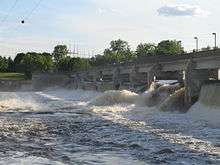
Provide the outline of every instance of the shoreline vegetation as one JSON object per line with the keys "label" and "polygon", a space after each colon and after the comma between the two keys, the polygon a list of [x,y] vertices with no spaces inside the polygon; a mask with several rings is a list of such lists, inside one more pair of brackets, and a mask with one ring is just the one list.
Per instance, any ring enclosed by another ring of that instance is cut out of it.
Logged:
{"label": "shoreline vegetation", "polygon": [[[70,49],[69,51],[66,45],[59,45],[55,46],[54,50],[51,54],[46,52],[40,53],[35,52],[19,53],[17,54],[14,59],[0,56],[0,73],[2,73],[2,79],[24,79],[28,80],[32,79],[32,73],[36,72],[40,73],[51,72],[62,72],[60,73],[69,72],[75,72],[79,71],[86,70],[92,67],[96,67],[110,65],[127,62],[131,62],[139,59],[146,58],[149,56],[167,55],[168,56],[182,55],[185,51],[181,44],[181,41],[173,40],[164,40],[157,44],[151,43],[141,43],[137,46],[136,50],[131,50],[130,45],[124,40],[119,39],[110,42],[109,48],[105,49],[102,55],[98,54],[90,58],[80,57],[70,57],[71,51]],[[212,48],[208,47],[202,50],[209,50]]]}
{"label": "shoreline vegetation", "polygon": [[15,80],[19,81],[20,80],[25,80],[25,75],[22,73],[0,73],[0,80]]}

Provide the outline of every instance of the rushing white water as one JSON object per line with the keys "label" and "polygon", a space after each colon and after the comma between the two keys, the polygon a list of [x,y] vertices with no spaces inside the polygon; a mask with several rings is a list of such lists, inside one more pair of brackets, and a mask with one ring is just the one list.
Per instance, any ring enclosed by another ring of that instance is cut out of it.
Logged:
{"label": "rushing white water", "polygon": [[118,103],[135,103],[138,99],[139,98],[137,94],[126,90],[122,90],[124,91],[109,91],[105,92],[101,95],[97,97],[91,101],[91,105],[95,105],[99,106],[106,105],[110,105]]}
{"label": "rushing white water", "polygon": [[220,92],[220,84],[218,83],[214,84],[208,84],[203,86],[200,94],[200,99],[199,101],[203,104],[210,107],[220,107],[220,98],[219,100]]}
{"label": "rushing white water", "polygon": [[201,91],[199,101],[194,105],[193,106],[188,113],[188,115],[193,116],[193,119],[197,121],[198,120],[202,120],[207,123],[217,127],[220,127],[220,88],[219,84],[208,84],[203,86]]}
{"label": "rushing white water", "polygon": [[[157,87],[141,95],[127,91],[110,91],[103,93],[88,91],[77,90],[75,91],[58,89],[39,92],[30,92],[0,93],[0,103],[1,107],[0,124],[0,136],[1,140],[0,147],[0,164],[68,164],[105,164],[109,165],[122,164],[129,165],[138,164],[200,164],[204,165],[209,164],[220,164],[220,126],[215,122],[219,121],[219,117],[213,118],[220,114],[220,109],[216,107],[214,112],[212,108],[208,109],[199,101],[188,113],[168,112],[161,112],[158,107],[153,105],[151,101],[151,107],[147,106],[152,97],[156,97],[160,98],[157,103],[160,103],[173,92],[173,87],[163,88]],[[213,113],[213,117],[207,118],[203,117]]]}

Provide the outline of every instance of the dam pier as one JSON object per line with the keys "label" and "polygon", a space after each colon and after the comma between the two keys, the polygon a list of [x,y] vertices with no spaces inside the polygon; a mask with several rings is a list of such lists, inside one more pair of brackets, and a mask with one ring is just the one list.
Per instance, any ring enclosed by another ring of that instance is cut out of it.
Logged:
{"label": "dam pier", "polygon": [[50,75],[50,76],[39,74],[33,76],[33,88],[39,87],[42,82],[48,82],[49,85],[52,82],[57,83],[61,83],[61,81],[63,85],[71,85],[75,88],[90,90],[106,91],[107,90],[121,90],[125,89],[137,92],[143,90],[143,89],[147,90],[150,86],[153,81],[158,80],[175,80],[181,84],[185,87],[185,96],[184,101],[186,107],[190,107],[198,98],[202,86],[205,82],[214,80],[218,82],[219,78],[220,58],[220,49],[216,49],[214,50],[196,52],[173,56],[151,56],[140,59],[134,62],[130,62],[112,65],[101,67],[92,68],[88,70],[70,74],[66,75],[66,78],[63,74],[61,79],[58,74]]}

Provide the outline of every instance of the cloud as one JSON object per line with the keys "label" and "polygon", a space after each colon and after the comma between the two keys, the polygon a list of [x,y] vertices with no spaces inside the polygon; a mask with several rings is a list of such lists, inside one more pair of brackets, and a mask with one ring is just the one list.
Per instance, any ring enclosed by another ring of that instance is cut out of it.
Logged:
{"label": "cloud", "polygon": [[114,9],[101,7],[98,7],[97,10],[100,15],[106,14],[110,14],[117,15],[122,13]]}
{"label": "cloud", "polygon": [[183,5],[168,5],[164,6],[158,9],[158,11],[159,15],[168,16],[192,16],[190,17],[199,16],[206,16],[210,13],[206,10],[204,10],[199,7],[199,6]]}

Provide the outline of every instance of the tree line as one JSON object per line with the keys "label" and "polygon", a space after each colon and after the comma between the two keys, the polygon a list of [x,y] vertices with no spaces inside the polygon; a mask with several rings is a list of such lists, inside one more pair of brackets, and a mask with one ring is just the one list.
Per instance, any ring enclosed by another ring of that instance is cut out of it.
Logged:
{"label": "tree line", "polygon": [[147,58],[147,56],[166,55],[180,55],[184,53],[184,49],[182,46],[180,41],[172,40],[166,40],[162,41],[156,45],[157,44],[147,43],[140,43],[137,47],[135,51],[131,50],[129,45],[128,42],[127,42],[120,39],[119,40],[111,41],[110,43],[110,47],[104,50],[104,51],[103,55],[96,55],[95,57],[91,58],[91,63],[95,66],[97,66],[107,64],[121,63],[122,62],[133,61],[137,59]]}
{"label": "tree line", "polygon": [[151,43],[140,43],[137,47],[135,51],[132,51],[128,42],[119,39],[111,42],[109,48],[105,49],[103,55],[97,55],[91,58],[70,57],[68,49],[66,45],[56,45],[52,53],[46,53],[48,52],[40,53],[33,52],[23,53],[18,53],[13,60],[9,57],[10,58],[0,57],[0,72],[17,72],[24,73],[27,79],[31,79],[33,73],[36,72],[76,72],[76,71],[89,69],[89,68],[98,66],[107,65],[135,60],[140,58],[144,58],[148,56],[165,55],[178,55],[183,54],[184,50],[180,42],[175,40],[168,40],[162,41],[156,45]]}

